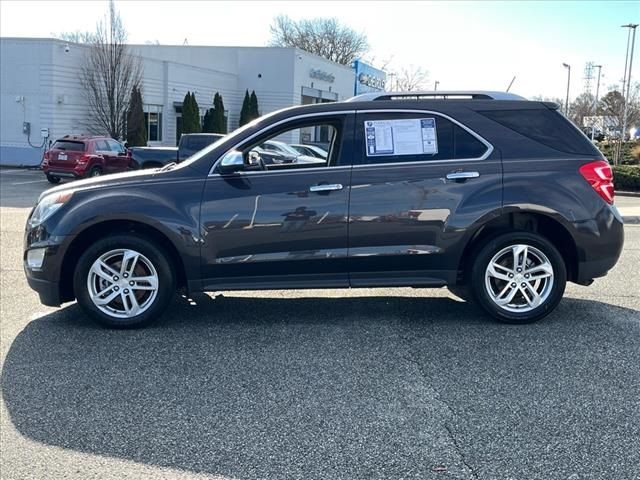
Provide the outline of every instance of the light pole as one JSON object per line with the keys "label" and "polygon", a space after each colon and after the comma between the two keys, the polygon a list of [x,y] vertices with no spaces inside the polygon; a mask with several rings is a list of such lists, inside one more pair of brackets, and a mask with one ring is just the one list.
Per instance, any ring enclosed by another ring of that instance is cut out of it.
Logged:
{"label": "light pole", "polygon": [[438,86],[440,82],[436,80],[434,83],[434,91],[437,91]]}
{"label": "light pole", "polygon": [[[621,26],[624,28],[628,28],[632,31],[631,50],[628,62],[628,69],[626,81],[626,92],[623,119],[623,128],[621,134],[621,140],[624,142],[626,134],[627,124],[628,107],[629,99],[629,93],[631,86],[631,81],[632,65],[634,52],[635,38],[636,28],[639,24],[630,24]],[[628,51],[628,44],[627,49]]]}
{"label": "light pole", "polygon": [[563,63],[563,68],[564,66],[567,70],[567,88],[566,92],[565,109],[565,114],[568,118],[569,114],[568,111],[569,105],[569,101],[570,81],[570,77],[571,67],[568,63]]}
{"label": "light pole", "polygon": [[[594,102],[594,116],[595,118],[595,113],[597,113],[598,102],[599,96],[599,88],[600,84],[601,74],[602,65],[596,65],[593,67],[598,68],[598,75],[596,91]],[[594,140],[595,128],[595,120],[592,124],[591,140],[593,141]],[[603,126],[603,134],[604,132],[604,124]]]}

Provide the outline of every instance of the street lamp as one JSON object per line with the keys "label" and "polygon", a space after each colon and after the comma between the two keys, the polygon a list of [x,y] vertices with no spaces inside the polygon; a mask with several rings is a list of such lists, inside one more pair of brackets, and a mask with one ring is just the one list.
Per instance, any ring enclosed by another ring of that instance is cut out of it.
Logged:
{"label": "street lamp", "polygon": [[570,82],[570,78],[571,66],[566,63],[561,64],[567,69],[567,88],[566,92],[565,109],[565,114],[568,118],[569,115],[568,113],[569,103],[569,96]]}
{"label": "street lamp", "polygon": [[[601,74],[602,65],[594,65],[595,68],[598,68],[598,75],[596,91],[594,102],[594,119],[597,112],[597,111],[599,95],[599,88],[600,84]],[[595,119],[592,123],[592,127],[591,138],[592,142],[594,140],[595,132]],[[602,128],[603,132],[601,133],[604,133],[604,122]]]}
{"label": "street lamp", "polygon": [[[626,90],[623,119],[623,126],[621,134],[621,140],[624,142],[627,128],[628,102],[629,104],[629,92],[631,88],[631,82],[632,64],[634,52],[635,38],[636,28],[639,24],[633,24],[629,23],[629,24],[621,26],[623,28],[630,28],[629,34],[632,30],[631,50],[630,55],[628,59],[628,68],[626,82]],[[629,48],[629,38],[628,40],[627,47],[627,52]],[[625,68],[627,64],[627,58],[625,58]]]}
{"label": "street lamp", "polygon": [[436,80],[434,83],[434,91],[437,91],[438,86],[440,82]]}

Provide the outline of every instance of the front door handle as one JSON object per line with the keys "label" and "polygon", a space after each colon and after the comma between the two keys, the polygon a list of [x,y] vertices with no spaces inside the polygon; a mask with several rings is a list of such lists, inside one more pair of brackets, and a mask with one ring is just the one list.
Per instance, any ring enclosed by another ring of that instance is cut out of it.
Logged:
{"label": "front door handle", "polygon": [[453,172],[446,175],[447,180],[464,180],[472,178],[476,178],[480,176],[480,173],[476,171],[460,171],[456,172]]}
{"label": "front door handle", "polygon": [[334,191],[343,189],[343,185],[341,184],[316,184],[318,185],[314,185],[309,188],[310,192],[321,192]]}

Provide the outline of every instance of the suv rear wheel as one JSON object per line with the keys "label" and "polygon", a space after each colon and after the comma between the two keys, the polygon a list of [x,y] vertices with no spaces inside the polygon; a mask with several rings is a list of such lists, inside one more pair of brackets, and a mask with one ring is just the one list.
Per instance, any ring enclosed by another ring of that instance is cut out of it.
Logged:
{"label": "suv rear wheel", "polygon": [[79,304],[94,320],[106,326],[118,328],[139,327],[148,324],[161,315],[174,295],[176,288],[175,275],[165,253],[145,238],[132,235],[116,235],[97,241],[80,257],[74,275],[74,290]]}
{"label": "suv rear wheel", "polygon": [[99,167],[92,167],[88,175],[90,177],[96,177],[102,175],[102,169]]}
{"label": "suv rear wheel", "polygon": [[566,286],[566,267],[558,250],[544,237],[528,232],[513,232],[498,236],[487,242],[474,259],[471,275],[473,293],[479,304],[489,313],[500,321],[508,323],[530,323],[543,318],[555,308],[561,299]]}
{"label": "suv rear wheel", "polygon": [[46,174],[46,177],[49,183],[56,184],[60,183],[61,179],[60,177],[55,176],[48,174]]}

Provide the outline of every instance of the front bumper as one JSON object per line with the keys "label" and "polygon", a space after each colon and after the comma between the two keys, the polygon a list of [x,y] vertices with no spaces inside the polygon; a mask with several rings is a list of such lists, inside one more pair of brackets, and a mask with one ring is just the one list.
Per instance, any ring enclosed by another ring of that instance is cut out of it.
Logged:
{"label": "front bumper", "polygon": [[62,302],[60,292],[59,283],[43,279],[36,278],[30,274],[28,269],[25,268],[25,271],[28,283],[31,288],[38,293],[40,301],[43,305],[50,306],[60,306]]}
{"label": "front bumper", "polygon": [[[51,236],[43,226],[32,228],[27,226],[24,239],[23,266],[29,286],[38,293],[41,303],[48,306],[58,306],[62,303],[69,300],[69,288],[61,288],[66,286],[61,284],[64,255],[74,237],[70,236]],[[38,268],[31,268],[27,262],[28,252],[35,249],[45,249],[42,265]]]}

